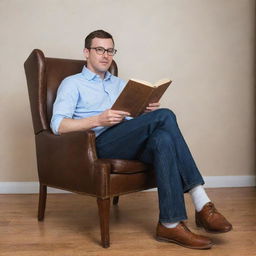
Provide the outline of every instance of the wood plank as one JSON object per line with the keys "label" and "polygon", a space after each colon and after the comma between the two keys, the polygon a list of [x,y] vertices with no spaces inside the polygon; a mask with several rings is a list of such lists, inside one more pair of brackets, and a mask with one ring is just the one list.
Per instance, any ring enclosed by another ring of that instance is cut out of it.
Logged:
{"label": "wood plank", "polygon": [[201,234],[206,234],[214,240],[215,244],[211,250],[203,251],[187,249],[174,244],[157,242],[154,238],[158,215],[158,201],[156,192],[142,192],[121,196],[118,206],[111,206],[110,217],[110,248],[104,250],[100,244],[100,235],[97,204],[95,198],[72,194],[49,194],[46,206],[45,219],[42,223],[37,221],[37,215],[38,195],[0,195],[0,256],[32,256],[59,255],[64,256],[99,255],[110,256],[134,255],[138,256],[169,255],[189,255],[224,256],[228,255],[237,256],[256,255],[256,187],[248,188],[229,188],[207,189],[208,194],[217,207],[228,219],[235,226],[233,231],[223,234],[208,234],[196,227],[194,220],[194,211],[192,203],[188,195],[185,196],[188,214],[188,226],[194,231]]}

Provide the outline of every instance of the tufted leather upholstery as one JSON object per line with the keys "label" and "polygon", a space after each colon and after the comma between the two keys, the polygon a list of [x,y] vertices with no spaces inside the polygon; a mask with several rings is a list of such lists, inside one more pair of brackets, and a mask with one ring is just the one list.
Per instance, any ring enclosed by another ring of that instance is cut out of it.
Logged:
{"label": "tufted leather upholstery", "polygon": [[[156,187],[155,178],[152,167],[135,160],[134,161],[117,159],[98,159],[95,144],[95,135],[93,131],[79,132],[73,132],[56,136],[50,131],[50,121],[52,114],[52,108],[60,82],[66,77],[73,74],[81,72],[83,66],[86,61],[78,60],[51,58],[46,58],[41,50],[34,49],[24,64],[27,82],[36,146],[37,163],[40,186],[38,217],[39,221],[44,218],[46,195],[46,188],[49,186],[97,197],[100,218],[102,243],[103,247],[109,247],[109,201],[111,197],[118,197],[119,195],[151,188]],[[110,68],[110,72],[116,76],[118,72],[116,62],[113,62]]]}

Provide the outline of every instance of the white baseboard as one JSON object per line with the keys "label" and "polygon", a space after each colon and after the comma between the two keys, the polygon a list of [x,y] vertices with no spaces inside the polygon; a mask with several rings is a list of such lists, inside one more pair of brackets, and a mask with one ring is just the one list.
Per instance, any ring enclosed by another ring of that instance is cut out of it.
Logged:
{"label": "white baseboard", "polygon": [[[206,176],[205,178],[204,176],[205,183],[205,187],[208,188],[232,187],[247,187],[256,186],[256,176]],[[39,189],[39,183],[37,182],[0,182],[0,194],[31,194],[38,193]],[[49,192],[47,193],[69,193],[69,192],[62,190],[51,188],[49,187],[47,191]],[[157,189],[152,189],[155,190]]]}
{"label": "white baseboard", "polygon": [[205,183],[205,187],[207,188],[211,188],[230,187],[249,187],[256,186],[256,176],[206,176],[205,178],[204,176]]}
{"label": "white baseboard", "polygon": [[[0,194],[30,194],[39,193],[39,182],[0,182]],[[49,193],[69,193],[69,192],[62,190],[57,189],[49,187],[47,189],[48,194]]]}

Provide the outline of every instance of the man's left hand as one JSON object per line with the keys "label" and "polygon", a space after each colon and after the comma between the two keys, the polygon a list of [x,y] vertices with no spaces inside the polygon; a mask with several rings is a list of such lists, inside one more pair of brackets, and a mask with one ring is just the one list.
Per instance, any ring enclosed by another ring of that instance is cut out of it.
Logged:
{"label": "man's left hand", "polygon": [[149,104],[146,108],[144,112],[146,113],[149,112],[153,111],[159,108],[160,107],[160,103],[158,102],[154,102],[156,103],[149,103]]}

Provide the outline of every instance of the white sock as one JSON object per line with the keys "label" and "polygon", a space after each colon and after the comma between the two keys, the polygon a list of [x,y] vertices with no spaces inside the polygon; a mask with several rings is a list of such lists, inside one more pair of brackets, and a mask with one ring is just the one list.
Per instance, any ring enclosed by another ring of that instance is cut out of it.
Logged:
{"label": "white sock", "polygon": [[181,222],[161,222],[162,225],[167,228],[174,228]]}
{"label": "white sock", "polygon": [[194,205],[197,212],[201,211],[205,204],[211,201],[207,195],[202,185],[198,185],[189,191],[189,195],[190,194]]}

